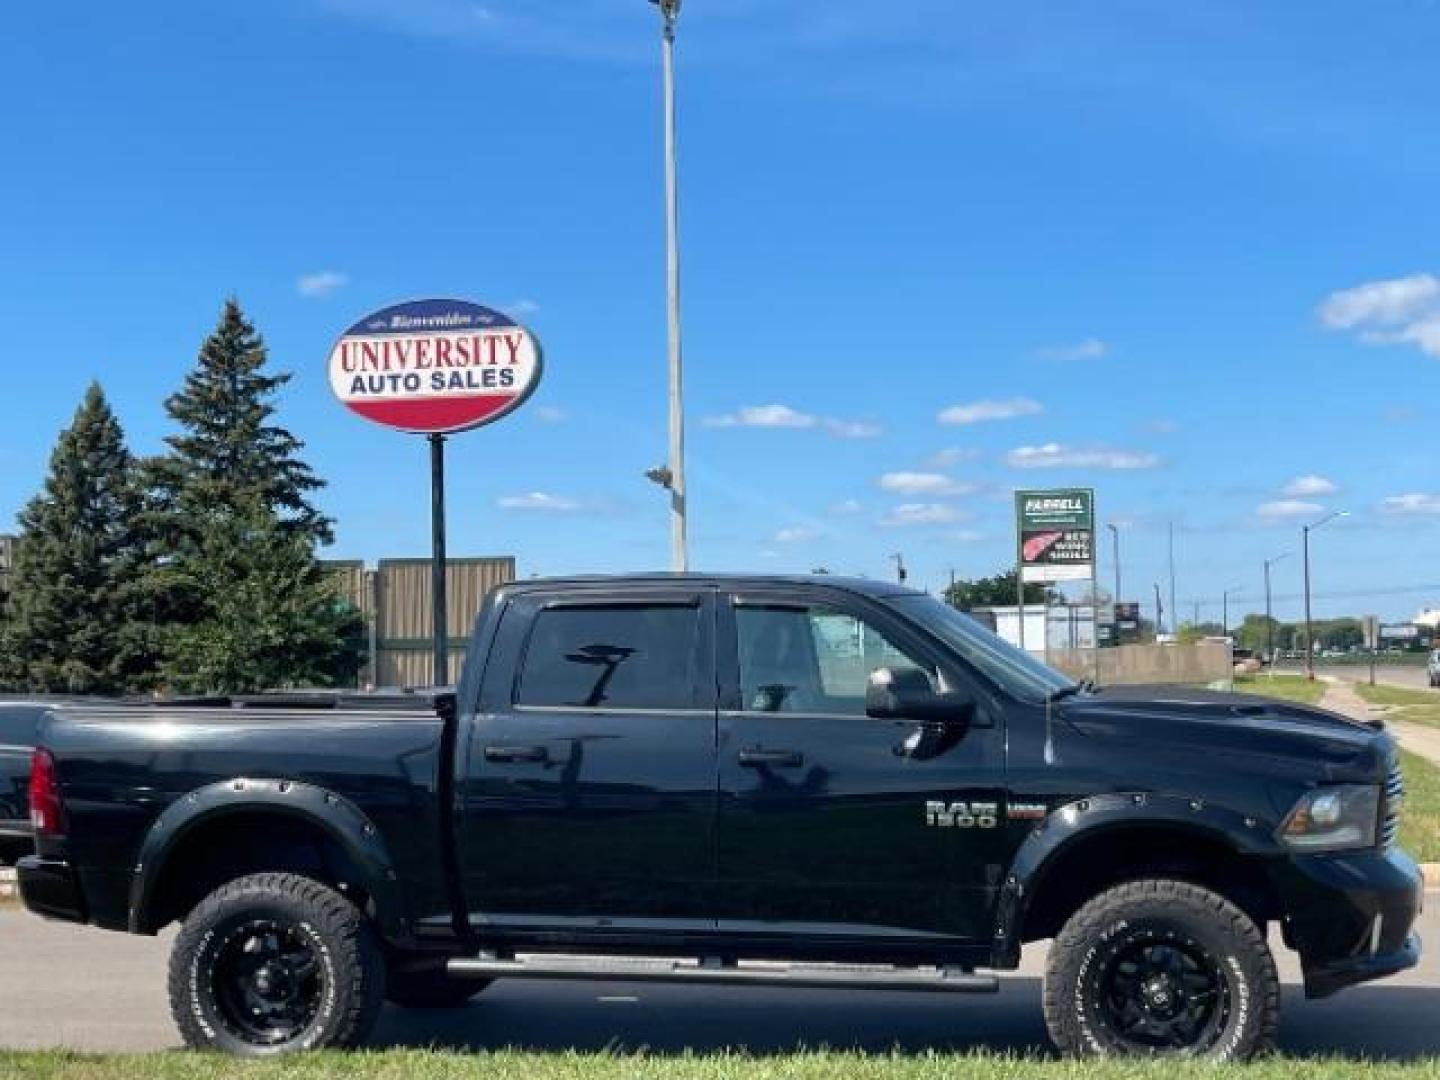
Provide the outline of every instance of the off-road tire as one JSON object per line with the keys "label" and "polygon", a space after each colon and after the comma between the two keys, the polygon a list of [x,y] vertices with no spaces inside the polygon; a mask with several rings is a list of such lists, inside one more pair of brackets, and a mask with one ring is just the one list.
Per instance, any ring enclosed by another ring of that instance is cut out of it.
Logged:
{"label": "off-road tire", "polygon": [[[1049,953],[1043,995],[1045,1021],[1051,1038],[1061,1051],[1072,1056],[1115,1056],[1169,1052],[1221,1061],[1244,1061],[1273,1049],[1279,1019],[1279,983],[1274,961],[1261,930],[1252,919],[1224,897],[1208,889],[1182,881],[1151,879],[1129,882],[1104,891],[1083,905],[1062,928]],[[1166,1051],[1141,1049],[1126,1040],[1107,1019],[1105,976],[1125,948],[1138,948],[1157,937],[1191,947],[1213,959],[1226,1011],[1217,1014],[1214,1034],[1201,1045]]]}
{"label": "off-road tire", "polygon": [[[170,959],[168,987],[172,1014],[185,1044],[194,1049],[217,1051],[241,1057],[265,1057],[313,1049],[354,1047],[368,1037],[381,1005],[386,982],[384,957],[369,922],[354,905],[334,889],[309,878],[287,873],[266,873],[241,878],[217,888],[190,913],[174,945]],[[286,927],[312,951],[320,985],[313,1017],[291,1037],[271,1044],[251,1040],[227,1020],[216,985],[216,962],[227,936],[256,919]]]}
{"label": "off-road tire", "polygon": [[436,1009],[457,1008],[464,1005],[487,988],[493,980],[457,979],[446,974],[443,964],[419,965],[406,961],[404,957],[393,957],[389,965],[385,999],[398,1007],[417,1009]]}

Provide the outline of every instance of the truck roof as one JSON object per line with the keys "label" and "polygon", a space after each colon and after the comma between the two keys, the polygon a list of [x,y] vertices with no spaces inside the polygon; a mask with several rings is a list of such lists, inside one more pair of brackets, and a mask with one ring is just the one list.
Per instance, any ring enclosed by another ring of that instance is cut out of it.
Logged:
{"label": "truck roof", "polygon": [[710,573],[704,572],[674,573],[670,571],[616,575],[589,575],[534,578],[513,582],[502,587],[510,594],[538,589],[549,591],[559,588],[614,588],[618,586],[677,584],[720,587],[766,585],[817,586],[878,598],[906,595],[924,595],[921,591],[889,582],[865,578],[830,575],[773,575],[739,572]]}

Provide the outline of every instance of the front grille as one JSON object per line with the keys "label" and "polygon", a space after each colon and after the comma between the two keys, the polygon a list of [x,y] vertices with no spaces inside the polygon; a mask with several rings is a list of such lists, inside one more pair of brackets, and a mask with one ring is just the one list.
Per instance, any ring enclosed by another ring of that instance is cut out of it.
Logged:
{"label": "front grille", "polygon": [[1392,757],[1386,783],[1383,822],[1381,832],[1381,838],[1384,849],[1388,852],[1394,849],[1397,840],[1404,797],[1404,783],[1398,757]]}

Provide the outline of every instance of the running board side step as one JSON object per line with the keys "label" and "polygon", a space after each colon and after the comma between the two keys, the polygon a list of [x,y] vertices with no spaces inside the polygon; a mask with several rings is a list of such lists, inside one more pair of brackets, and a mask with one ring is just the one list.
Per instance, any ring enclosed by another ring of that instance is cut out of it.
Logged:
{"label": "running board side step", "polygon": [[958,968],[902,968],[812,964],[800,965],[761,963],[726,964],[719,961],[535,955],[506,960],[483,953],[477,958],[457,958],[447,961],[447,973],[458,978],[486,979],[511,977],[532,979],[688,983],[720,985],[760,985],[814,989],[868,989],[923,992],[998,993],[999,981],[995,975],[981,975]]}

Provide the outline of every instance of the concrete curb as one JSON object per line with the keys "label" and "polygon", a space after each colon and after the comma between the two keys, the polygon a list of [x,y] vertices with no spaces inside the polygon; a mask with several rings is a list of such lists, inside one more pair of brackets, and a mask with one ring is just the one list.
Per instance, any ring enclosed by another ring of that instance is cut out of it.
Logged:
{"label": "concrete curb", "polygon": [[1427,891],[1440,891],[1440,863],[1427,863],[1420,866]]}

